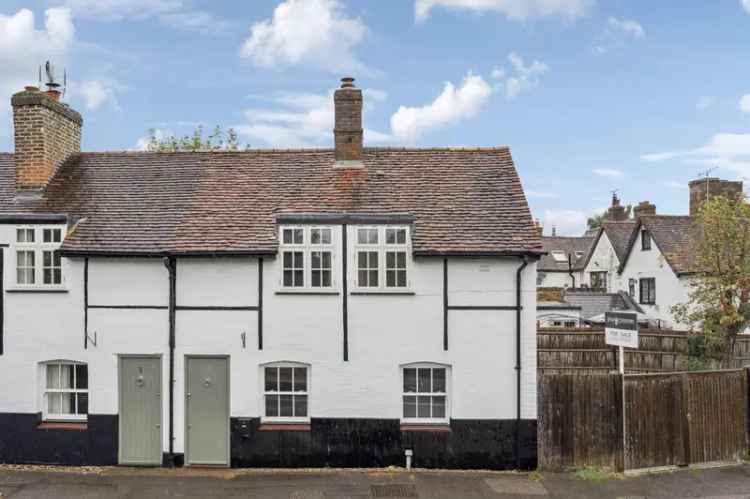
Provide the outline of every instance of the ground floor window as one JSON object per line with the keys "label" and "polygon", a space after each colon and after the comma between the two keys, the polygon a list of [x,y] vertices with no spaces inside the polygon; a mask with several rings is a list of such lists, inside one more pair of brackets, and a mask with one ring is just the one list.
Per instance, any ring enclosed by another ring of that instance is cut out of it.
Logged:
{"label": "ground floor window", "polygon": [[88,384],[88,370],[86,364],[73,362],[57,361],[44,364],[44,375],[45,381],[44,390],[43,415],[45,420],[75,420],[86,421],[89,403]]}
{"label": "ground floor window", "polygon": [[288,363],[290,364],[275,364],[264,367],[264,419],[271,421],[309,421],[308,401],[309,371],[308,366]]}
{"label": "ground floor window", "polygon": [[402,399],[403,407],[403,421],[410,423],[442,423],[448,421],[448,395],[447,384],[448,368],[441,366],[419,365],[421,366],[407,366],[402,369],[403,385]]}

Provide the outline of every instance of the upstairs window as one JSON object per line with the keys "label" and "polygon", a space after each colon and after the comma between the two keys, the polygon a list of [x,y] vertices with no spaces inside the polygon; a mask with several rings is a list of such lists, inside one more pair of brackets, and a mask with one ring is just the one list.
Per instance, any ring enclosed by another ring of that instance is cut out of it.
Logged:
{"label": "upstairs window", "polygon": [[643,251],[647,251],[651,250],[651,237],[649,231],[645,229],[641,231],[641,237],[642,249]]}
{"label": "upstairs window", "polygon": [[639,300],[641,304],[651,305],[655,304],[655,278],[642,278],[639,280],[640,288],[640,300]]}
{"label": "upstairs window", "polygon": [[355,287],[365,290],[392,290],[405,289],[409,288],[408,271],[408,229],[404,227],[356,227],[355,254],[356,268]]}
{"label": "upstairs window", "polygon": [[597,289],[601,289],[606,290],[607,288],[607,271],[596,271],[590,273],[590,284],[591,288]]}
{"label": "upstairs window", "polygon": [[288,289],[307,290],[330,289],[335,286],[333,268],[334,255],[333,230],[329,227],[281,227],[280,231],[282,268],[281,287]]}
{"label": "upstairs window", "polygon": [[290,363],[280,363],[264,367],[264,420],[287,422],[309,421],[308,399],[309,373],[308,367],[302,364]]}
{"label": "upstairs window", "polygon": [[43,415],[45,420],[52,421],[67,421],[72,420],[85,421],[87,417],[89,404],[88,393],[88,370],[86,364],[66,361],[44,363],[44,390]]}
{"label": "upstairs window", "polygon": [[62,242],[63,234],[63,228],[40,228],[18,227],[16,231],[16,285],[21,286],[59,286],[63,285],[62,261],[59,249]]}
{"label": "upstairs window", "polygon": [[403,387],[402,391],[403,415],[402,419],[403,423],[447,423],[449,418],[448,403],[448,385],[447,381],[448,369],[443,366],[426,364],[422,365],[407,366],[402,368]]}
{"label": "upstairs window", "polygon": [[632,278],[628,280],[628,292],[631,298],[635,298],[636,294],[636,285],[637,281],[636,280]]}

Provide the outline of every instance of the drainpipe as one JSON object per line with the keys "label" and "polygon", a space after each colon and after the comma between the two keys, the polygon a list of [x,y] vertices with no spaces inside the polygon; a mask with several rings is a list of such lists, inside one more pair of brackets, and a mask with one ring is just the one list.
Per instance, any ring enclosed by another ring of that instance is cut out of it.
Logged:
{"label": "drainpipe", "polygon": [[174,257],[165,257],[163,261],[169,273],[169,397],[169,449],[166,464],[169,467],[175,467],[174,444],[174,365],[175,335],[176,284],[176,262]]}
{"label": "drainpipe", "polygon": [[572,289],[576,289],[575,277],[572,270],[572,259],[570,254],[568,254],[568,260],[569,272],[568,272],[572,280]]}
{"label": "drainpipe", "polygon": [[522,302],[521,286],[522,280],[522,271],[528,266],[528,260],[526,256],[522,256],[522,263],[517,270],[516,279],[516,376],[517,406],[515,434],[515,445],[516,467],[518,470],[521,466],[520,451],[520,435],[521,413],[521,364],[522,360],[521,341],[521,324]]}

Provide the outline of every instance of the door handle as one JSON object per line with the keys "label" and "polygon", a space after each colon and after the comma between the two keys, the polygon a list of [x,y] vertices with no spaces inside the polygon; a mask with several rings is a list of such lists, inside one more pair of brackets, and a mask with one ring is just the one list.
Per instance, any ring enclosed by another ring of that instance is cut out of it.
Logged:
{"label": "door handle", "polygon": [[155,426],[156,428],[160,428],[162,426],[160,424],[156,424]]}
{"label": "door handle", "polygon": [[189,398],[190,396],[191,398],[191,393],[188,392],[186,396]]}

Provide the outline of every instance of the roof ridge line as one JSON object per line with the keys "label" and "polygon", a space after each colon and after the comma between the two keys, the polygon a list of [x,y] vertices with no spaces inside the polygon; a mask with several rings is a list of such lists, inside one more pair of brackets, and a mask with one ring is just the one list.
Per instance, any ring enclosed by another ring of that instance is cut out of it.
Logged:
{"label": "roof ridge line", "polygon": [[[310,147],[308,148],[261,148],[234,150],[210,150],[188,151],[148,151],[126,150],[84,151],[76,153],[80,155],[168,155],[172,154],[179,155],[202,154],[255,154],[278,153],[313,153],[332,152],[336,149],[329,147]],[[479,152],[510,151],[510,146],[489,146],[485,147],[427,147],[423,148],[417,147],[363,147],[364,152],[395,152],[399,151],[410,152]]]}

